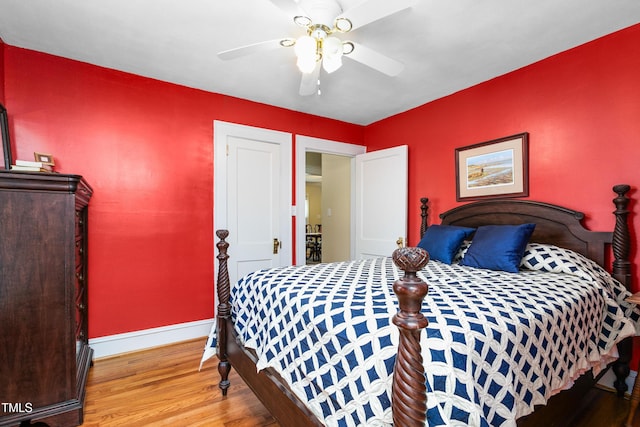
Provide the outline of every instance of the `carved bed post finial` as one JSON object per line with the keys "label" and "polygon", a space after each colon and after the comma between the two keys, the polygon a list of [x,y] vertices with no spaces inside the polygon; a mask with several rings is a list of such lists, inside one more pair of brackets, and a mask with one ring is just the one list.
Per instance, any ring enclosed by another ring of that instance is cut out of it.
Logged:
{"label": "carved bed post finial", "polygon": [[416,272],[423,268],[429,260],[429,255],[425,250],[415,247],[406,247],[396,249],[393,254],[394,263],[406,273],[402,278],[394,282],[393,289],[399,300],[399,310],[392,320],[399,329],[400,333],[398,350],[393,375],[392,404],[393,421],[394,425],[403,427],[414,426],[424,427],[426,419],[427,402],[424,370],[420,344],[420,332],[428,325],[428,321],[421,312],[422,302],[428,291],[428,285],[417,276]]}
{"label": "carved bed post finial", "polygon": [[629,260],[630,244],[630,237],[627,218],[629,213],[628,209],[629,199],[625,194],[630,190],[630,186],[625,184],[613,186],[613,190],[618,196],[612,201],[616,207],[614,213],[616,220],[612,241],[612,245],[614,257],[613,268],[613,275],[629,289],[630,288],[631,264]]}
{"label": "carved bed post finial", "polygon": [[[613,190],[618,196],[612,200],[617,209],[613,212],[616,220],[612,240],[612,248],[614,256],[612,273],[615,278],[623,284],[627,289],[631,290],[631,264],[629,260],[630,244],[630,237],[628,225],[628,209],[629,199],[625,194],[630,190],[630,186],[625,184],[622,184],[613,186]],[[629,364],[631,360],[631,339],[627,338],[618,344],[618,349],[621,356],[613,363],[612,370],[616,376],[614,383],[618,396],[622,397],[628,388],[625,380],[630,372]]]}
{"label": "carved bed post finial", "polygon": [[429,199],[425,197],[424,197],[420,199],[421,207],[421,217],[420,234],[420,238],[422,238],[427,228],[428,210],[428,206],[427,204]]}
{"label": "carved bed post finial", "polygon": [[225,241],[229,234],[228,230],[217,230],[216,235],[220,239],[216,245],[218,252],[217,258],[219,262],[217,288],[218,302],[217,325],[217,355],[219,359],[218,369],[221,379],[219,385],[223,396],[226,396],[230,383],[228,378],[231,367],[227,357],[227,322],[230,317],[231,308],[229,303],[230,299],[230,286],[227,263],[228,256],[227,251],[229,244]]}

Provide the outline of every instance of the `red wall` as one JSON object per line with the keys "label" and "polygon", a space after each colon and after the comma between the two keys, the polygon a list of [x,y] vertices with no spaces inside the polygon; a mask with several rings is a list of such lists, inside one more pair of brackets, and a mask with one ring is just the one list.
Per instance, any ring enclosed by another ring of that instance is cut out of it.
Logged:
{"label": "red wall", "polygon": [[213,268],[214,256],[213,223],[213,119],[362,144],[363,127],[179,86],[6,45],[4,58],[6,107],[8,111],[14,158],[32,159],[34,151],[54,154],[57,172],[83,175],[95,191],[90,205],[89,266],[90,336],[96,337],[210,318],[213,314]]}
{"label": "red wall", "polygon": [[[430,221],[438,223],[438,214],[456,205],[454,148],[529,131],[530,199],[564,205],[586,213],[586,226],[598,230],[612,230],[614,222],[611,186],[625,182],[632,186],[631,196],[640,197],[637,188],[640,183],[640,45],[640,24],[631,27],[409,111],[368,126],[365,132],[365,143],[370,151],[406,143],[409,147],[409,198],[410,202],[409,243],[416,244],[419,237],[419,197],[430,197]],[[638,205],[634,201],[631,205],[632,235],[635,246],[640,228],[640,218],[636,211]],[[636,266],[640,261],[639,250],[634,249],[632,253]],[[639,290],[638,270],[634,270],[635,288]]]}
{"label": "red wall", "polygon": [[[603,229],[612,228],[612,184],[631,183],[637,197],[640,123],[640,50],[640,24],[630,28],[367,127],[357,126],[152,80],[4,45],[4,94],[14,149],[14,158],[31,159],[34,151],[54,153],[58,172],[83,174],[95,190],[90,212],[90,337],[95,337],[208,318],[213,316],[213,206],[212,121],[221,120],[354,143],[366,143],[370,150],[403,144],[409,145],[410,197],[410,244],[418,242],[418,198],[429,196],[433,222],[439,213],[455,205],[454,148],[526,131],[530,133],[530,198],[566,205],[586,212],[588,227]],[[640,230],[635,202],[631,207],[634,230]],[[638,250],[632,254],[638,263]]]}

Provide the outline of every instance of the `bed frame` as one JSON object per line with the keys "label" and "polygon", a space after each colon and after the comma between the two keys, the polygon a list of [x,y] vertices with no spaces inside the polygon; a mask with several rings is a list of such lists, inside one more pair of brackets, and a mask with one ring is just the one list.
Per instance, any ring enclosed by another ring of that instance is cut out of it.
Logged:
{"label": "bed frame", "polygon": [[[551,244],[571,249],[584,255],[606,268],[610,259],[610,246],[613,252],[612,275],[629,289],[631,285],[630,238],[628,223],[629,185],[617,185],[612,188],[617,195],[613,200],[615,207],[615,229],[611,232],[597,232],[586,230],[582,224],[583,213],[550,204],[526,200],[506,199],[485,200],[456,207],[440,215],[442,224],[476,227],[483,225],[537,223],[530,241]],[[425,426],[426,394],[419,338],[421,331],[429,323],[419,311],[428,286],[416,276],[416,272],[428,262],[428,256],[423,250],[415,248],[400,248],[393,253],[394,262],[405,272],[404,277],[394,283],[394,290],[399,299],[399,311],[392,319],[401,332],[393,380],[392,405],[394,426]],[[321,426],[320,422],[292,392],[279,375],[272,368],[256,372],[256,357],[253,351],[242,347],[238,342],[231,319],[230,286],[227,266],[228,230],[217,230],[216,234],[220,240],[217,244],[219,265],[217,330],[220,383],[221,394],[226,395],[230,384],[228,377],[232,365],[282,427]],[[530,415],[518,420],[518,426],[563,426],[580,411],[582,398],[597,380],[589,372],[581,377],[571,389],[560,393]],[[620,356],[611,366],[617,378],[614,385],[620,396],[627,390],[625,379],[628,375],[631,355],[631,339],[627,339],[618,345]],[[428,200],[424,197],[421,201],[421,237],[427,229]]]}

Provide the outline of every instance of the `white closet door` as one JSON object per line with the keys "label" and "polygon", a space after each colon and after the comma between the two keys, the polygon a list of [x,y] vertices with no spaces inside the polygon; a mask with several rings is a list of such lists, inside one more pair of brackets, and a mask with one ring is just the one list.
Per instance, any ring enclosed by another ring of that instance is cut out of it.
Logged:
{"label": "white closet door", "polygon": [[[291,134],[246,126],[220,122],[214,122],[215,149],[214,192],[214,225],[216,229],[225,228],[229,230],[229,273],[232,283],[248,273],[260,269],[291,264],[292,257],[291,216]],[[274,240],[277,244],[277,251],[274,251]]]}

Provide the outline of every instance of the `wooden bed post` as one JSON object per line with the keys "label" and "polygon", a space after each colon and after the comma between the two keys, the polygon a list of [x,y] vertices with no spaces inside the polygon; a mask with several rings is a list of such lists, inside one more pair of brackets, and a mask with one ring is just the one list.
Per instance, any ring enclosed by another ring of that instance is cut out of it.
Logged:
{"label": "wooden bed post", "polygon": [[398,350],[393,375],[392,404],[393,422],[395,426],[405,427],[414,426],[424,427],[426,419],[427,402],[426,389],[426,382],[420,343],[420,332],[428,325],[428,321],[421,312],[422,302],[428,291],[428,285],[417,276],[416,272],[424,267],[429,260],[429,255],[425,250],[415,247],[403,247],[395,250],[393,254],[393,262],[406,273],[402,278],[394,282],[393,289],[399,300],[399,312],[393,316],[392,322],[399,328],[400,333]]}
{"label": "wooden bed post", "polygon": [[[631,263],[629,259],[630,245],[630,237],[628,223],[628,209],[629,199],[625,194],[630,190],[630,186],[625,184],[613,186],[613,190],[618,196],[612,200],[616,208],[614,212],[616,220],[612,238],[612,248],[614,257],[612,273],[613,277],[625,285],[628,290],[632,291],[631,286]],[[619,357],[613,364],[612,369],[616,376],[614,383],[618,396],[622,397],[628,388],[625,379],[629,375],[632,347],[632,340],[628,338],[618,344]]]}
{"label": "wooden bed post", "polygon": [[613,269],[613,276],[622,283],[631,291],[631,264],[629,260],[630,244],[630,237],[628,225],[628,216],[629,212],[627,208],[629,203],[629,199],[625,194],[630,190],[630,186],[625,184],[613,186],[613,190],[618,196],[612,201],[616,207],[615,213],[616,221],[612,239],[612,247],[614,256]]}
{"label": "wooden bed post", "polygon": [[217,325],[217,355],[219,359],[218,369],[221,379],[219,385],[223,396],[226,396],[230,383],[228,378],[231,367],[227,357],[227,322],[230,321],[231,308],[229,303],[230,297],[230,287],[227,263],[228,256],[227,251],[229,244],[225,241],[229,234],[228,230],[217,230],[216,235],[220,239],[216,245],[218,249],[218,253],[217,258],[219,262],[217,289],[218,302]]}
{"label": "wooden bed post", "polygon": [[428,212],[428,202],[429,198],[424,197],[420,199],[421,207],[421,218],[420,233],[420,237],[421,239],[424,235],[428,226],[427,224]]}

